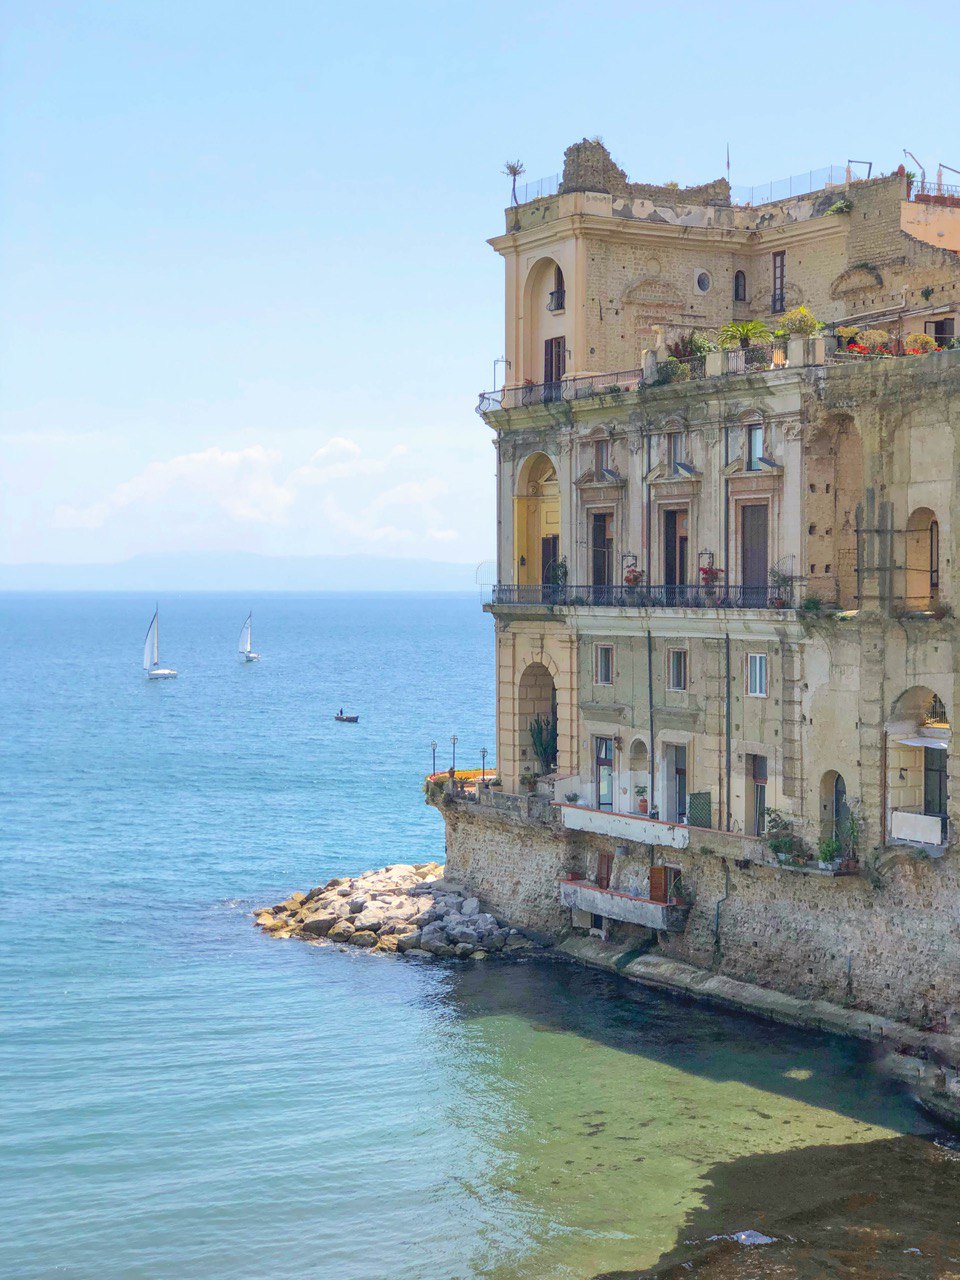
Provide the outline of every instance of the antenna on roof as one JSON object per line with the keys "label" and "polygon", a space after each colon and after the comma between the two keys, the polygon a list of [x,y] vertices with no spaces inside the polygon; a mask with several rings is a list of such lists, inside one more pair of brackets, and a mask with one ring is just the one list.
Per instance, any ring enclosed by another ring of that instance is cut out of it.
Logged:
{"label": "antenna on roof", "polygon": [[871,178],[872,170],[872,161],[849,159],[848,157],[847,164],[846,181],[849,183],[853,178],[851,166],[855,164],[867,165],[868,168],[867,179]]}
{"label": "antenna on roof", "polygon": [[925,186],[925,171],[924,167],[914,155],[906,149],[904,149],[904,155],[911,159],[919,168],[921,177],[921,185]]}

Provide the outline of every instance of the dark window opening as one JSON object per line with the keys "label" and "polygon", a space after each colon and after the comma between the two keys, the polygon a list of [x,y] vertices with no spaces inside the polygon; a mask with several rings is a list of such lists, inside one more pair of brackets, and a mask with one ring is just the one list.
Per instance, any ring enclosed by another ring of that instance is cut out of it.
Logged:
{"label": "dark window opening", "polygon": [[548,297],[547,309],[550,311],[560,311],[565,309],[565,289],[563,273],[560,267],[556,266],[554,272],[554,286]]}
{"label": "dark window opening", "polygon": [[745,274],[742,270],[738,270],[735,274],[734,279],[734,302],[742,302],[746,301],[746,278]]}
{"label": "dark window opening", "polygon": [[771,309],[772,313],[779,313],[785,311],[785,251],[779,251],[772,254],[773,278],[773,287]]}

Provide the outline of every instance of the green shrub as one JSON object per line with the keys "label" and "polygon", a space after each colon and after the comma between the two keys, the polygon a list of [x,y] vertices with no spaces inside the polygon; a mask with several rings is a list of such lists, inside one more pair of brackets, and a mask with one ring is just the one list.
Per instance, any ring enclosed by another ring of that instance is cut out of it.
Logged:
{"label": "green shrub", "polygon": [[800,336],[813,336],[822,326],[805,306],[799,306],[787,312],[782,317],[781,326],[788,334]]}

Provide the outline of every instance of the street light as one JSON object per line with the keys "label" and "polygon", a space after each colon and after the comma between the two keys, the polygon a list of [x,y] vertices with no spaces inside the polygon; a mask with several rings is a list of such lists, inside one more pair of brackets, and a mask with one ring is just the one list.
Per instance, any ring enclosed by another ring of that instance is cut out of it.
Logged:
{"label": "street light", "polygon": [[482,763],[482,782],[485,783],[485,762],[488,752],[484,746],[480,751]]}
{"label": "street light", "polygon": [[457,735],[451,735],[452,753],[452,770],[455,775],[456,769],[456,745],[458,740]]}
{"label": "street light", "polygon": [[436,740],[431,742],[432,756],[432,774],[435,775],[437,771],[436,768],[436,755],[438,744]]}

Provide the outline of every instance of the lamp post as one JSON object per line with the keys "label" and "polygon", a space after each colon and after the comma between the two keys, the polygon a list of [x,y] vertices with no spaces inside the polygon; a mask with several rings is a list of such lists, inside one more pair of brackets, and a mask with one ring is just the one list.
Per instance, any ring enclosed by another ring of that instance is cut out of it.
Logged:
{"label": "lamp post", "polygon": [[431,742],[432,756],[432,774],[436,775],[436,755],[438,744],[436,740]]}
{"label": "lamp post", "polygon": [[452,753],[452,770],[455,776],[456,768],[456,745],[458,740],[457,735],[451,735]]}
{"label": "lamp post", "polygon": [[482,782],[485,783],[485,761],[488,753],[486,748],[484,746],[480,751],[482,763]]}

